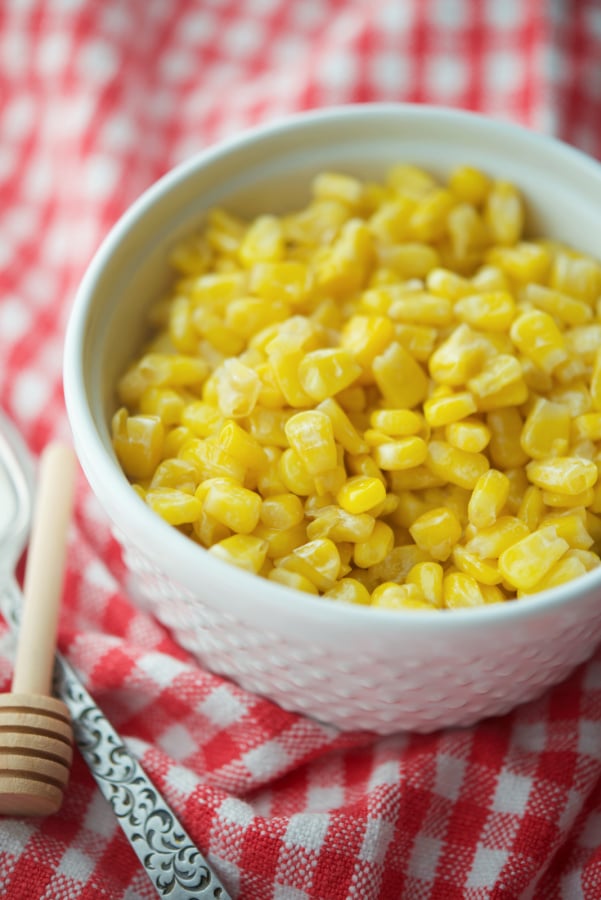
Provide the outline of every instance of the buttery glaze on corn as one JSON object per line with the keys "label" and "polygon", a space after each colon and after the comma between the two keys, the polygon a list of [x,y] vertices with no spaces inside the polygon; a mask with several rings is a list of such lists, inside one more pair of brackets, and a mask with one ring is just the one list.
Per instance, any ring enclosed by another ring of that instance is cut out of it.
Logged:
{"label": "buttery glaze on corn", "polygon": [[176,274],[171,292],[151,312],[155,337],[118,383],[120,406],[112,421],[114,449],[127,476],[152,510],[219,558],[281,584],[330,599],[391,609],[456,609],[512,600],[574,579],[601,563],[601,265],[591,257],[549,240],[524,238],[524,203],[517,188],[465,165],[452,171],[445,185],[414,165],[398,165],[382,183],[365,183],[345,174],[323,173],[314,180],[308,207],[281,217],[265,214],[247,223],[220,209],[210,212],[205,230],[174,249],[171,261]]}

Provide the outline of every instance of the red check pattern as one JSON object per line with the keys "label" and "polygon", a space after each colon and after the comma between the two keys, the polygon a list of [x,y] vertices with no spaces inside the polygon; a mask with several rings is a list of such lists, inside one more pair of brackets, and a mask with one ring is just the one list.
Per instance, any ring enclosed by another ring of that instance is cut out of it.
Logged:
{"label": "red check pattern", "polygon": [[[36,455],[49,438],[68,435],[61,386],[62,341],[73,294],[95,247],[126,206],[165,170],[202,147],[251,124],[304,108],[376,100],[427,102],[474,109],[557,134],[601,158],[601,8],[596,0],[371,0],[176,0],[104,0],[9,0],[0,9],[0,400]],[[469,729],[444,731],[430,736],[344,734],[291,714],[199,668],[160,625],[132,605],[120,556],[101,512],[82,479],[79,486],[60,636],[61,647],[235,897],[241,900],[517,900],[595,900],[601,896],[601,652],[540,700]],[[42,820],[0,819],[0,894],[14,900],[144,900],[155,892],[78,754],[61,814]],[[15,641],[0,619],[0,691],[9,685]]]}

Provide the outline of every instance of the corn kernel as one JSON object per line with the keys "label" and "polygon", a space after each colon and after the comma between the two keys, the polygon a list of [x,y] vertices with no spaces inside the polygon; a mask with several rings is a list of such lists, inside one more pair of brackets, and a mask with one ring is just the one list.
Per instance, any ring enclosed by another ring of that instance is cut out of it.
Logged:
{"label": "corn kernel", "polygon": [[193,496],[188,492],[169,487],[156,487],[146,491],[145,500],[149,506],[171,525],[177,526],[193,522],[200,517],[201,505],[197,498]]}
{"label": "corn kernel", "polygon": [[308,353],[301,361],[298,367],[297,374],[301,385],[306,394],[314,400],[320,401],[332,397],[340,391],[350,386],[361,372],[361,367],[349,352],[343,348],[323,348]]}
{"label": "corn kernel", "polygon": [[505,182],[495,182],[487,195],[485,207],[485,219],[494,241],[502,245],[513,245],[521,238],[524,222],[524,214],[523,205],[519,194],[513,185]]}
{"label": "corn kernel", "polygon": [[558,319],[566,325],[575,326],[583,325],[591,320],[593,315],[591,308],[587,303],[562,292],[545,287],[540,284],[531,283],[526,285],[523,290],[523,297],[526,302]]}
{"label": "corn kernel", "polygon": [[519,590],[528,590],[534,587],[548,572],[551,568],[565,553],[569,549],[569,545],[564,539],[557,536],[557,531],[553,525],[540,528],[535,532],[522,539],[503,551],[499,557],[499,568],[505,580]]}
{"label": "corn kernel", "polygon": [[277,469],[277,473],[286,491],[302,496],[307,496],[313,492],[315,487],[314,479],[309,472],[302,457],[297,451],[292,448],[288,448],[280,456]]}
{"label": "corn kernel", "polygon": [[564,253],[560,253],[555,256],[549,280],[550,287],[568,294],[589,303],[594,303],[601,292],[601,267],[597,261],[583,256]]}
{"label": "corn kernel", "polygon": [[523,495],[517,514],[518,518],[524,522],[530,531],[534,531],[539,525],[545,511],[545,506],[543,498],[543,494],[539,488],[534,485],[529,485]]}
{"label": "corn kernel", "polygon": [[246,472],[246,466],[227,452],[214,438],[200,439],[192,438],[183,445],[179,452],[179,458],[193,464],[196,468],[201,479],[217,477],[229,477],[238,482],[243,482]]}
{"label": "corn kernel", "polygon": [[504,507],[508,497],[510,484],[506,475],[495,469],[490,469],[479,478],[474,487],[468,506],[468,513],[469,521],[479,529],[493,524]]}
{"label": "corn kernel", "polygon": [[377,478],[358,475],[348,479],[336,495],[337,501],[344,510],[352,514],[358,514],[366,512],[384,499],[386,495],[386,490],[381,480]]}
{"label": "corn kernel", "polygon": [[388,556],[394,545],[394,534],[392,528],[383,521],[377,520],[370,536],[366,541],[355,542],[353,552],[353,560],[356,565],[362,568],[367,568],[381,562]]}
{"label": "corn kernel", "polygon": [[247,534],[234,534],[210,546],[209,552],[216,557],[245,570],[256,574],[260,571],[265,561],[267,549],[267,542],[253,535]]}
{"label": "corn kernel", "polygon": [[461,538],[462,526],[453,511],[444,507],[438,507],[423,514],[410,526],[409,531],[417,546],[428,553],[436,560],[444,561],[451,555],[453,548]]}
{"label": "corn kernel", "polygon": [[382,316],[376,316],[354,315],[349,318],[343,327],[340,336],[340,347],[348,351],[362,367],[370,366],[376,356],[380,355],[388,346],[393,336],[393,326],[389,319]]}
{"label": "corn kernel", "polygon": [[293,552],[295,548],[305,543],[307,539],[306,527],[304,521],[285,529],[268,527],[260,522],[253,531],[254,535],[266,541],[267,545],[267,557],[271,560],[279,559]]}
{"label": "corn kernel", "polygon": [[143,480],[151,477],[154,471],[161,460],[164,436],[164,429],[161,419],[157,416],[129,416],[125,408],[120,408],[113,417],[112,426],[113,446],[119,462],[128,478],[135,480]]}
{"label": "corn kernel", "polygon": [[544,516],[541,523],[542,526],[554,526],[558,536],[564,539],[568,543],[571,548],[576,549],[588,550],[593,545],[594,541],[587,529],[586,511],[582,508],[576,508],[562,513],[554,513]]}
{"label": "corn kernel", "polygon": [[288,493],[271,496],[264,498],[261,508],[260,518],[262,523],[269,528],[287,529],[302,522],[304,518],[304,508],[302,503],[296,494]]}
{"label": "corn kernel", "polygon": [[442,479],[458,486],[471,490],[475,487],[477,480],[489,469],[489,462],[483,454],[465,452],[450,445],[443,441],[431,441],[427,448],[428,454],[426,464],[431,471]]}
{"label": "corn kernel", "polygon": [[416,468],[426,461],[429,447],[422,437],[410,436],[393,441],[386,441],[374,447],[373,454],[374,459],[379,468],[384,471],[396,471]]}
{"label": "corn kernel", "polygon": [[490,291],[464,296],[455,303],[454,310],[459,319],[476,328],[486,331],[499,331],[504,332],[508,330],[516,314],[516,305],[510,293],[506,291]]}
{"label": "corn kernel", "polygon": [[465,548],[469,553],[474,554],[482,559],[497,559],[508,548],[528,535],[529,531],[525,523],[516,517],[510,516],[500,516],[493,525],[481,529],[466,543]]}
{"label": "corn kernel", "polygon": [[336,200],[355,208],[361,205],[364,195],[363,182],[349,175],[335,172],[323,172],[316,176],[313,181],[312,188],[314,196],[319,200]]}
{"label": "corn kernel", "polygon": [[373,374],[387,405],[403,408],[413,408],[425,398],[428,388],[428,378],[420,365],[399,342],[391,342],[386,350],[374,358],[372,365]]}
{"label": "corn kernel", "polygon": [[324,597],[334,601],[341,601],[358,605],[370,605],[371,601],[370,595],[366,588],[358,580],[351,578],[342,578],[334,584],[335,585],[324,593]]}
{"label": "corn kernel", "polygon": [[320,411],[312,410],[295,413],[285,424],[285,432],[291,447],[298,453],[310,475],[315,475],[335,468],[337,464],[337,456],[332,423],[328,416]]}
{"label": "corn kernel", "polygon": [[502,408],[488,412],[486,419],[487,426],[491,433],[491,439],[489,445],[489,450],[491,461],[496,468],[504,470],[517,468],[526,464],[528,457],[521,445],[520,438],[523,426],[523,421],[519,411],[513,408]]}
{"label": "corn kernel", "polygon": [[485,602],[481,587],[474,577],[464,572],[453,572],[445,575],[443,582],[443,605],[449,609],[454,609],[476,607],[484,605]]}
{"label": "corn kernel", "polygon": [[284,568],[302,575],[314,584],[321,591],[329,590],[339,577],[341,565],[340,554],[335,544],[329,538],[321,538],[307,542],[294,549],[291,554],[276,560],[276,568]]}
{"label": "corn kernel", "polygon": [[467,574],[476,579],[480,586],[487,585],[494,585],[499,584],[502,580],[502,576],[496,564],[491,560],[484,559],[466,549],[465,547],[458,544],[454,547],[452,557],[453,562],[458,570]]}
{"label": "corn kernel", "polygon": [[475,419],[469,418],[448,424],[445,429],[445,437],[447,442],[452,446],[460,450],[473,453],[479,453],[486,448],[491,439],[491,432],[487,425]]}
{"label": "corn kernel", "polygon": [[452,324],[453,308],[451,303],[447,298],[422,292],[407,291],[395,297],[392,295],[393,287],[388,290],[393,298],[388,309],[388,314],[392,320],[407,324],[439,327]]}
{"label": "corn kernel", "polygon": [[596,465],[592,461],[582,458],[565,456],[548,459],[534,460],[527,464],[526,470],[529,480],[544,490],[564,495],[574,495],[585,491],[594,486],[597,480],[598,472]]}
{"label": "corn kernel", "polygon": [[483,204],[492,185],[488,176],[476,168],[465,165],[459,166],[452,171],[449,177],[449,186],[451,190],[460,200],[477,205]]}
{"label": "corn kernel", "polygon": [[276,568],[271,569],[268,575],[268,580],[273,581],[296,590],[315,595],[319,593],[317,587],[307,578],[300,573],[283,568]]}
{"label": "corn kernel", "polygon": [[524,423],[521,436],[521,444],[525,452],[531,457],[537,459],[542,459],[549,457],[563,456],[567,453],[570,441],[571,419],[570,412],[566,406],[550,401],[543,397],[539,397],[535,401]]}
{"label": "corn kernel", "polygon": [[371,605],[375,608],[397,610],[422,610],[431,611],[435,608],[424,599],[417,584],[398,584],[391,582],[387,582],[380,585],[372,592]]}
{"label": "corn kernel", "polygon": [[415,435],[419,433],[424,427],[424,421],[422,416],[417,412],[407,409],[377,409],[372,412],[370,416],[370,423],[373,428],[381,431],[387,435],[397,437]]}
{"label": "corn kernel", "polygon": [[423,598],[435,608],[441,608],[443,604],[442,586],[443,584],[443,568],[438,562],[421,562],[414,565],[410,570],[406,578],[406,584],[415,584],[418,588]]}
{"label": "corn kernel", "polygon": [[423,405],[424,415],[428,424],[434,428],[450,424],[465,418],[476,411],[476,403],[471,393],[467,391],[455,392],[443,392],[438,388]]}
{"label": "corn kernel", "polygon": [[338,542],[349,542],[353,543],[368,541],[374,529],[375,523],[374,517],[365,513],[353,514],[335,505],[327,505],[319,510],[312,521],[307,527],[307,536],[310,540],[327,537]]}
{"label": "corn kernel", "polygon": [[232,478],[223,477],[207,479],[198,488],[197,495],[201,501],[204,509],[218,521],[237,533],[246,534],[253,531],[259,522],[262,501],[260,496],[255,492],[243,487]]}
{"label": "corn kernel", "polygon": [[174,488],[192,495],[195,491],[199,482],[199,474],[195,465],[188,461],[175,458],[171,458],[163,461],[158,465],[153,474],[150,484],[150,489],[161,488]]}
{"label": "corn kernel", "polygon": [[431,355],[428,365],[431,376],[436,382],[453,387],[462,386],[481,369],[487,352],[487,347],[481,336],[466,324],[461,324],[455,328],[447,339],[443,341]]}
{"label": "corn kernel", "polygon": [[530,358],[543,371],[550,373],[561,363],[565,361],[568,357],[563,336],[552,317],[548,314],[538,309],[524,312],[515,319],[511,326],[510,333],[511,338],[515,345],[525,356]]}

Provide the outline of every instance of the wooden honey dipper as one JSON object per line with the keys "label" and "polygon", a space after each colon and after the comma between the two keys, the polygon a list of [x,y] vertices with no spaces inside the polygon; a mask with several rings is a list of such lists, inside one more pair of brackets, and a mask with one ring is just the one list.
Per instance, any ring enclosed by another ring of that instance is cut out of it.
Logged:
{"label": "wooden honey dipper", "polygon": [[20,816],[54,814],[61,806],[72,759],[72,729],[69,713],[65,704],[51,695],[58,618],[62,593],[67,534],[72,508],[75,474],[75,457],[70,447],[53,442],[43,452],[40,462],[38,487],[24,582],[24,601],[11,692],[0,696],[0,814]]}

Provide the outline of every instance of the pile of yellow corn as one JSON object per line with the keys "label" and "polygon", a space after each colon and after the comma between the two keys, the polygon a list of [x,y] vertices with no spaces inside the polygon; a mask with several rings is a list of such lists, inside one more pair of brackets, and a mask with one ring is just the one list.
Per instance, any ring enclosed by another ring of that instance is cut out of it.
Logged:
{"label": "pile of yellow corn", "polygon": [[127,476],[152,510],[220,558],[276,582],[331,599],[394,609],[450,609],[506,601],[567,582],[601,563],[601,267],[598,261],[554,241],[524,238],[524,203],[517,188],[466,165],[453,170],[445,184],[413,165],[397,165],[382,183],[363,182],[346,174],[322,173],[313,180],[311,199],[303,210],[281,216],[263,215],[248,223],[218,208],[210,212],[204,231],[174,249],[171,262],[176,273],[171,291],[150,313],[155,337],[118,382],[119,407],[112,422],[114,450]]}

